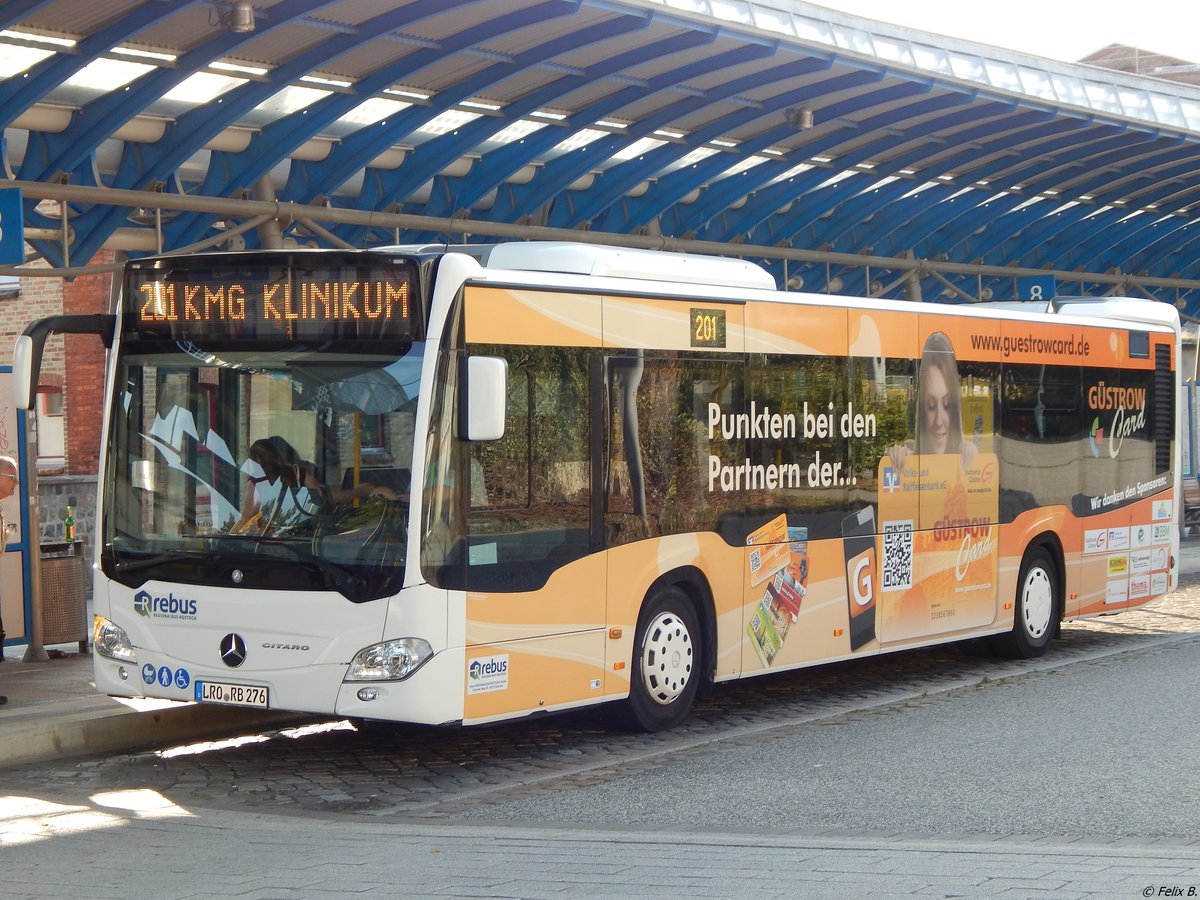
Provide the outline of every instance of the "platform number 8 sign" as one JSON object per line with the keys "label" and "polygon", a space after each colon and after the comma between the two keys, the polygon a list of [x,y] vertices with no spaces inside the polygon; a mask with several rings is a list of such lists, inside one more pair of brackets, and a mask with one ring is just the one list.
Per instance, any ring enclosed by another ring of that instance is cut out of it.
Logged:
{"label": "platform number 8 sign", "polygon": [[1016,285],[1017,299],[1031,301],[1048,301],[1056,297],[1056,280],[1054,275],[1039,275],[1016,278]]}

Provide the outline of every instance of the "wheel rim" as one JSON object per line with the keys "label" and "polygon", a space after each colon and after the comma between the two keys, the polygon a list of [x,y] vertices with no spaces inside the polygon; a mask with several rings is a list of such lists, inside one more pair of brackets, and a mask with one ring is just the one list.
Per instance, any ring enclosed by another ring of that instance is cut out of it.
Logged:
{"label": "wheel rim", "polygon": [[691,677],[693,650],[692,638],[686,624],[680,616],[672,612],[663,612],[656,616],[648,625],[641,655],[641,676],[648,695],[658,704],[666,706],[675,701],[686,689]]}
{"label": "wheel rim", "polygon": [[1022,606],[1023,623],[1026,632],[1031,639],[1036,640],[1044,636],[1050,627],[1053,610],[1053,585],[1049,575],[1045,569],[1035,567],[1028,572],[1023,585]]}

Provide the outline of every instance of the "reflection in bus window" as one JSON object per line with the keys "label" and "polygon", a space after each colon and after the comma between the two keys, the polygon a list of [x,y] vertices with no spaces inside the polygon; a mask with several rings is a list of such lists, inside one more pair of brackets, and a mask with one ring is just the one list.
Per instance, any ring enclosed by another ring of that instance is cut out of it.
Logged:
{"label": "reflection in bus window", "polygon": [[[437,418],[431,437],[431,456],[436,466],[436,492],[428,498],[426,535],[437,545],[426,550],[425,572],[438,586],[498,590],[522,590],[540,587],[559,566],[590,553],[594,545],[591,530],[591,436],[589,416],[590,357],[587,351],[544,347],[472,346],[472,354],[504,357],[508,364],[505,433],[499,441],[468,443],[450,440],[452,422]],[[456,486],[466,484],[467,490],[461,494]],[[453,396],[453,387],[448,387],[445,397]]]}

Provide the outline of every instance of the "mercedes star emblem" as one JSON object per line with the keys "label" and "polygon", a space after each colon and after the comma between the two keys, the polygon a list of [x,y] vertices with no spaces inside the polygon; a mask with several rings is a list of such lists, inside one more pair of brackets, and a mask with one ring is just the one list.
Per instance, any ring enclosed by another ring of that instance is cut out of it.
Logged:
{"label": "mercedes star emblem", "polygon": [[242,665],[246,658],[246,645],[242,637],[235,633],[230,633],[223,638],[220,644],[220,657],[227,666],[236,668]]}

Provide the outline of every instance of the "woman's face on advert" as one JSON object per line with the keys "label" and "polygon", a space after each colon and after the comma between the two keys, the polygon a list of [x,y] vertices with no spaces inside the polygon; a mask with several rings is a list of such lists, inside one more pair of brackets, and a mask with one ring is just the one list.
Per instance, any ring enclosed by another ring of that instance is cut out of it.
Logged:
{"label": "woman's face on advert", "polygon": [[951,421],[951,403],[953,402],[945,376],[939,368],[933,368],[925,380],[924,395],[922,399],[922,420],[924,447],[924,452],[938,454],[949,452]]}

